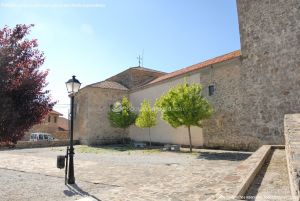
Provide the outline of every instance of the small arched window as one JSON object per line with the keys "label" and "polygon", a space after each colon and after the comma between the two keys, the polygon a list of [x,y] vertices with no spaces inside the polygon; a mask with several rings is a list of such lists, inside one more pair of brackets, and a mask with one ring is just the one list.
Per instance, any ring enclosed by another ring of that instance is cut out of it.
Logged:
{"label": "small arched window", "polygon": [[209,96],[215,95],[214,94],[215,90],[215,86],[213,85],[209,85],[208,88]]}

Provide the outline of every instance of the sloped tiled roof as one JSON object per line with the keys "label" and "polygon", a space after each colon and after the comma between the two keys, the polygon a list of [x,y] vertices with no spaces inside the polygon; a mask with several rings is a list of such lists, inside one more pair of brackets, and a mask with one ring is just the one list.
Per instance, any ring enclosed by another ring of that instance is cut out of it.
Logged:
{"label": "sloped tiled roof", "polygon": [[153,84],[158,82],[172,78],[183,74],[197,70],[214,64],[229,60],[240,56],[241,54],[240,50],[237,50],[230,53],[210,59],[200,63],[178,70],[168,74],[162,76],[155,79],[146,85],[148,85]]}
{"label": "sloped tiled roof", "polygon": [[167,73],[159,71],[143,67],[138,66],[136,67],[131,67],[105,80],[106,81],[116,82],[119,83],[125,87],[129,90],[142,86],[161,76],[165,75]]}
{"label": "sloped tiled roof", "polygon": [[102,81],[88,85],[90,87],[102,88],[106,89],[110,89],[125,90],[127,91],[129,89],[127,88],[121,84],[117,82],[109,81],[105,80],[107,81]]}
{"label": "sloped tiled roof", "polygon": [[128,88],[122,84],[121,84],[124,79],[125,78],[121,76],[129,71],[134,70],[138,70],[151,72],[155,74],[157,78],[154,78],[151,82],[151,80],[147,81],[141,85],[136,88],[139,88],[145,86],[149,86],[152,84],[156,83],[176,77],[191,72],[195,71],[199,69],[203,68],[219,63],[236,58],[242,55],[240,50],[236,50],[227,54],[213,58],[197,64],[192,65],[188,67],[175,71],[171,73],[167,73],[147,68],[138,66],[136,67],[132,67],[103,81],[102,81],[85,86],[87,87],[91,87],[109,89],[123,90],[125,91],[132,90],[132,87],[128,87]]}
{"label": "sloped tiled roof", "polygon": [[163,74],[167,74],[168,73],[164,72],[152,69],[144,67],[136,66],[138,67],[133,67],[129,68],[132,69],[146,71],[157,73]]}
{"label": "sloped tiled roof", "polygon": [[48,113],[50,114],[59,115],[57,116],[62,116],[64,115],[54,110],[52,110]]}

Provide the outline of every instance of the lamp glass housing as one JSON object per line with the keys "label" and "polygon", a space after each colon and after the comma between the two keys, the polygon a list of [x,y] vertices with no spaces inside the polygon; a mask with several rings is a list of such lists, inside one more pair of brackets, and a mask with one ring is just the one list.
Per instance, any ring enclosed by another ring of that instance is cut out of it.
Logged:
{"label": "lamp glass housing", "polygon": [[75,93],[77,93],[79,91],[81,84],[75,77],[76,76],[72,76],[72,79],[68,80],[66,83],[67,91],[72,94]]}

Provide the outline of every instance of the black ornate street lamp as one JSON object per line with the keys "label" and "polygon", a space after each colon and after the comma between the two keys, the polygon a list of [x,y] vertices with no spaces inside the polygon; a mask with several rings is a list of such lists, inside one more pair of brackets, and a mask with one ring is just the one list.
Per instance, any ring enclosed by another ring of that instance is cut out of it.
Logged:
{"label": "black ornate street lamp", "polygon": [[79,90],[81,83],[74,77],[76,76],[72,76],[72,79],[71,79],[66,82],[66,86],[69,94],[69,96],[71,99],[70,114],[71,112],[70,119],[71,117],[70,134],[70,142],[69,157],[69,166],[68,170],[69,170],[68,174],[68,178],[67,180],[68,184],[73,184],[75,183],[74,170],[74,156],[73,137],[73,124],[74,104],[74,100],[75,92],[76,94]]}

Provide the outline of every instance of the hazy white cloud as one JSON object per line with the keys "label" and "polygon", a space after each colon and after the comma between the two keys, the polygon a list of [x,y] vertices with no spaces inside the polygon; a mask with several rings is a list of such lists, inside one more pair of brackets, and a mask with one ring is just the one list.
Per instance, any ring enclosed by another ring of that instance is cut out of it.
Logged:
{"label": "hazy white cloud", "polygon": [[92,26],[89,24],[82,24],[80,28],[81,32],[88,35],[93,35],[94,34],[94,30]]}

